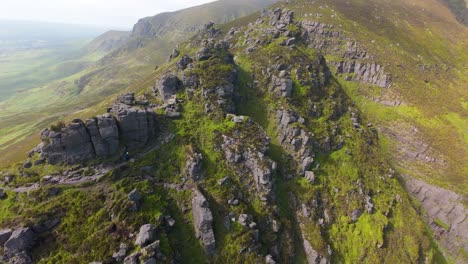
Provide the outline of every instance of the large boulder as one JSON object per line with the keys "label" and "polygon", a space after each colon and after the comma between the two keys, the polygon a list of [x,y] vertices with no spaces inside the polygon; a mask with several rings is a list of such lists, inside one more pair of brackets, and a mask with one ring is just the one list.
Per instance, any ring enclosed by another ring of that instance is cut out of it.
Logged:
{"label": "large boulder", "polygon": [[139,233],[136,239],[135,244],[139,245],[140,246],[144,246],[152,242],[154,238],[155,227],[153,225],[149,224],[145,224],[140,227]]}
{"label": "large boulder", "polygon": [[31,228],[21,228],[23,229],[18,229],[12,232],[11,237],[5,242],[4,247],[4,252],[8,259],[9,258],[13,257],[13,256],[22,252],[27,252],[31,249],[35,242],[35,234]]}
{"label": "large boulder", "polygon": [[76,118],[72,123],[58,131],[44,130],[41,135],[44,143],[41,155],[51,164],[56,164],[62,162],[70,164],[84,162],[95,158],[95,153],[93,144],[89,133],[84,123],[80,120]]}
{"label": "large boulder", "polygon": [[172,74],[168,74],[161,76],[158,80],[156,84],[156,88],[159,95],[164,101],[168,100],[175,96],[181,87],[181,83],[179,79],[176,75]]}
{"label": "large boulder", "polygon": [[194,223],[194,227],[197,238],[201,240],[206,252],[210,255],[214,253],[216,248],[216,244],[215,237],[213,229],[213,216],[209,206],[208,202],[201,192],[196,189],[193,194],[192,203],[192,210]]}

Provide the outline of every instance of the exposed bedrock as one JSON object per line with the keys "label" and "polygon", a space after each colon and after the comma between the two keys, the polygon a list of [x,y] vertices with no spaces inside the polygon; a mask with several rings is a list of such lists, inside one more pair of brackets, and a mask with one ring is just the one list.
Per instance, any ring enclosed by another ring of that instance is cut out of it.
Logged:
{"label": "exposed bedrock", "polygon": [[126,94],[119,97],[109,114],[102,115],[89,119],[84,122],[80,119],[76,119],[66,126],[43,130],[41,134],[42,143],[32,151],[41,153],[41,157],[51,164],[63,163],[72,164],[85,162],[94,159],[109,158],[117,154],[122,145],[127,150],[133,150],[143,147],[151,141],[156,135],[157,128],[155,114],[144,107],[134,105],[134,99],[133,94]]}
{"label": "exposed bedrock", "polygon": [[215,253],[216,248],[216,244],[215,237],[213,229],[213,217],[212,213],[210,209],[209,203],[200,191],[194,190],[192,198],[192,210],[194,225],[195,232],[197,237],[202,243],[207,254],[211,255]]}
{"label": "exposed bedrock", "polygon": [[427,221],[435,235],[445,248],[455,256],[459,254],[459,249],[463,249],[468,253],[468,213],[463,204],[463,197],[451,191],[435,186],[429,184],[423,181],[414,179],[406,176],[406,187],[421,203],[427,214]]}

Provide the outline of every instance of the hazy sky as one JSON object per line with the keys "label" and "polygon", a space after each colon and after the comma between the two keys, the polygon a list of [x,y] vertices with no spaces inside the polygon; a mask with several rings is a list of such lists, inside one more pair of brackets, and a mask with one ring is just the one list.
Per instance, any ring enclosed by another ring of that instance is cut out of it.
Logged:
{"label": "hazy sky", "polygon": [[171,11],[215,1],[213,0],[0,0],[0,18],[20,20],[57,22],[79,24],[95,25],[108,28],[126,28],[130,29],[137,21],[140,18],[157,14],[162,12]]}

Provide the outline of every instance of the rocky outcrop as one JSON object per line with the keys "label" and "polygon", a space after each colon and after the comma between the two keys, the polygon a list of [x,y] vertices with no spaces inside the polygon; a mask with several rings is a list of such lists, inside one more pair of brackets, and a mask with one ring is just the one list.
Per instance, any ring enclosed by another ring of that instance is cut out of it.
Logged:
{"label": "rocky outcrop", "polygon": [[121,143],[126,146],[128,150],[134,150],[143,147],[152,139],[156,136],[156,120],[154,112],[149,112],[146,108],[136,107],[124,104],[115,104],[111,111],[111,112],[115,117],[118,123],[119,131],[119,138]]}
{"label": "rocky outcrop", "polygon": [[451,191],[435,186],[429,184],[425,182],[408,177],[406,177],[406,186],[410,192],[420,201],[427,214],[427,221],[435,235],[442,244],[452,255],[457,256],[459,249],[463,249],[468,253],[468,213],[463,204],[463,197]]}
{"label": "rocky outcrop", "polygon": [[42,153],[42,157],[46,159],[49,164],[56,164],[60,162],[64,162],[70,164],[83,162],[95,158],[95,152],[91,137],[85,125],[82,120],[75,119],[71,124],[57,132],[46,129],[41,133],[41,137],[44,143],[44,146],[41,151]]}
{"label": "rocky outcrop", "polygon": [[215,237],[213,229],[213,216],[210,209],[208,202],[201,192],[197,190],[193,191],[192,204],[192,211],[195,231],[197,238],[201,240],[203,246],[207,254],[211,255],[215,253],[216,245]]}
{"label": "rocky outcrop", "polygon": [[193,59],[189,56],[188,55],[184,55],[176,64],[176,67],[180,70],[185,70],[189,64],[193,63]]}
{"label": "rocky outcrop", "polygon": [[181,87],[181,83],[177,76],[173,74],[167,74],[162,76],[161,76],[156,83],[155,89],[155,93],[161,97],[164,101],[166,101],[174,97]]}
{"label": "rocky outcrop", "polygon": [[[29,251],[33,246],[35,242],[36,235],[31,228],[24,228],[13,231],[9,239],[5,242],[4,247],[4,257],[11,263],[32,263],[32,262],[29,256]],[[20,259],[24,262],[19,262]]]}
{"label": "rocky outcrop", "polygon": [[391,82],[389,77],[384,71],[382,66],[378,64],[372,62],[368,63],[355,61],[342,61],[338,62],[331,63],[336,69],[337,73],[341,74],[345,74],[346,80],[351,81],[358,81],[363,82],[369,84],[373,84],[385,88],[389,87]]}
{"label": "rocky outcrop", "polygon": [[278,129],[278,140],[283,147],[284,147],[297,163],[298,171],[301,175],[306,175],[309,181],[313,182],[315,178],[315,174],[309,170],[314,160],[315,155],[313,152],[313,134],[306,129],[303,125],[304,121],[298,114],[292,111],[284,110],[277,110],[276,115],[276,122]]}
{"label": "rocky outcrop", "polygon": [[[264,201],[270,201],[274,199],[273,186],[273,175],[278,165],[265,154],[269,147],[270,141],[265,132],[258,124],[254,123],[251,119],[245,118],[244,123],[238,125],[241,126],[229,135],[222,135],[222,141],[221,148],[228,163],[235,167],[238,171],[240,175],[250,174],[253,178],[259,198]],[[254,136],[248,140],[241,135],[246,132],[241,128],[246,125],[245,129],[249,129]]]}
{"label": "rocky outcrop", "polygon": [[117,123],[114,117],[110,114],[106,114],[90,119],[86,120],[86,126],[88,130],[89,134],[91,138],[96,156],[106,158],[111,156],[118,152],[119,144],[119,131]]}
{"label": "rocky outcrop", "polygon": [[155,138],[157,129],[156,126],[156,117],[155,113],[141,106],[136,106],[136,102],[133,94],[125,94],[119,97],[110,111],[110,113],[89,119],[84,122],[79,119],[75,119],[67,126],[50,129],[46,129],[41,132],[42,143],[38,145],[35,149],[31,151],[30,156],[37,152],[40,153],[42,159],[50,164],[65,163],[69,164],[82,163],[94,159],[104,159],[109,158],[118,154],[120,146],[124,146],[128,150],[133,150],[143,147]]}
{"label": "rocky outcrop", "polygon": [[343,74],[348,81],[357,81],[378,86],[384,88],[390,87],[391,83],[391,78],[385,71],[383,66],[373,61],[373,59],[365,48],[357,42],[351,40],[340,31],[335,29],[334,25],[329,25],[319,22],[306,20],[301,22],[302,34],[302,38],[308,43],[310,47],[316,49],[324,54],[330,54],[343,59],[330,62],[335,67],[338,74]]}

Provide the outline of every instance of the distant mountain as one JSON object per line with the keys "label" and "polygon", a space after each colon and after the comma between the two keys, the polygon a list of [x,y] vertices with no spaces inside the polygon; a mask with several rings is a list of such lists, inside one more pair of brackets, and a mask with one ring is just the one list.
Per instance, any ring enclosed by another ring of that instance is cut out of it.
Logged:
{"label": "distant mountain", "polygon": [[131,32],[127,31],[109,31],[96,38],[89,44],[88,44],[87,48],[89,52],[109,52],[113,50],[121,47],[126,44],[129,39]]}

